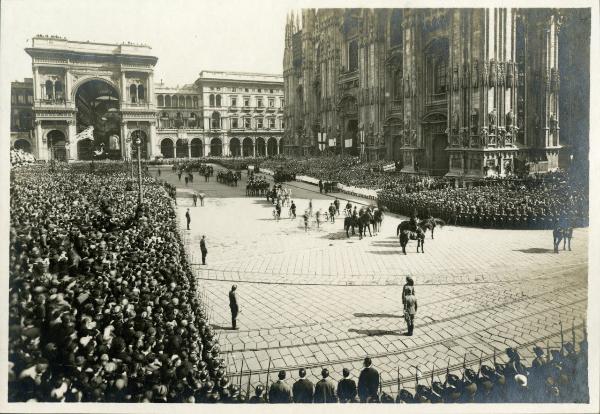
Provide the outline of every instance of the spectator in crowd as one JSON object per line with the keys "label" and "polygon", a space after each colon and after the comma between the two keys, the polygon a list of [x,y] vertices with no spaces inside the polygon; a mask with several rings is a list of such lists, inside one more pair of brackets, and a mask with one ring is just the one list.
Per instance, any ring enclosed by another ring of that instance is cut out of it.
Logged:
{"label": "spectator in crowd", "polygon": [[269,402],[277,404],[278,403],[288,403],[292,402],[292,395],[290,387],[285,383],[286,373],[285,371],[281,370],[278,375],[278,380],[271,385],[269,392]]}
{"label": "spectator in crowd", "polygon": [[254,404],[260,403],[264,403],[264,395],[263,397],[264,388],[262,384],[258,384],[255,388],[255,395],[250,398],[249,403]]}
{"label": "spectator in crowd", "polygon": [[337,402],[336,389],[334,382],[329,378],[329,372],[327,368],[323,368],[321,373],[322,379],[317,382],[315,386],[314,399],[314,403],[333,403]]}
{"label": "spectator in crowd", "polygon": [[306,368],[300,368],[299,373],[300,378],[295,382],[292,389],[293,393],[293,401],[296,403],[313,403],[314,387],[312,382],[306,378]]}
{"label": "spectator in crowd", "polygon": [[349,368],[343,368],[342,375],[343,373],[343,379],[339,381],[337,389],[337,394],[339,401],[343,403],[352,401],[356,398],[357,394],[356,382],[352,379],[348,378],[350,374]]}
{"label": "spectator in crowd", "polygon": [[378,398],[379,380],[380,382],[378,371],[372,367],[372,361],[370,357],[366,357],[363,362],[364,367],[359,376],[358,385],[358,395],[362,403],[367,402],[367,398]]}

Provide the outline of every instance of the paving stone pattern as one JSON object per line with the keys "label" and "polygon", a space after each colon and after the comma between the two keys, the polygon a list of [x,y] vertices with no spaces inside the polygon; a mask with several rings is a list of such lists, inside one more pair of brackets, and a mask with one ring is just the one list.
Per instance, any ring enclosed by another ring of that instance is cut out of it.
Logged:
{"label": "paving stone pattern", "polygon": [[[178,186],[178,216],[189,257],[200,283],[202,294],[210,309],[210,320],[217,330],[222,350],[229,365],[229,374],[236,383],[265,383],[268,371],[271,383],[280,369],[287,369],[291,386],[300,367],[306,367],[312,380],[319,378],[322,367],[328,367],[334,380],[340,380],[342,368],[351,368],[353,378],[358,376],[363,358],[370,355],[381,375],[384,390],[395,394],[399,379],[403,387],[413,388],[416,368],[423,381],[429,380],[432,371],[441,377],[449,365],[451,371],[460,370],[464,362],[478,366],[480,356],[489,363],[495,353],[498,360],[505,360],[504,350],[509,346],[519,347],[523,358],[531,358],[533,345],[560,347],[561,321],[565,340],[572,340],[572,325],[578,341],[582,338],[587,305],[587,229],[575,229],[572,243],[573,251],[552,253],[551,231],[495,230],[447,226],[436,230],[434,241],[427,235],[424,254],[416,253],[416,243],[411,241],[404,256],[394,232],[402,216],[386,215],[381,233],[361,240],[356,236],[346,238],[341,217],[334,223],[321,223],[318,229],[313,217],[309,231],[305,232],[302,218],[290,219],[285,207],[280,221],[273,220],[272,205],[263,198],[245,196],[245,177],[237,188],[198,178],[186,188],[170,170],[162,169],[162,178]],[[348,197],[342,194],[320,195],[314,186],[295,182],[290,183],[300,216],[312,198],[314,211],[321,208],[325,211],[336,195],[344,204]],[[414,277],[419,305],[413,337],[405,336],[406,328],[402,315],[401,291],[407,275]],[[239,330],[232,331],[227,293],[233,284],[237,284],[241,312],[238,317]],[[192,205],[191,190],[206,192],[205,207],[191,208],[191,231],[185,230],[185,209]],[[202,234],[206,234],[209,253],[206,266],[201,265],[199,242]],[[371,200],[349,197],[352,203],[372,204]]]}

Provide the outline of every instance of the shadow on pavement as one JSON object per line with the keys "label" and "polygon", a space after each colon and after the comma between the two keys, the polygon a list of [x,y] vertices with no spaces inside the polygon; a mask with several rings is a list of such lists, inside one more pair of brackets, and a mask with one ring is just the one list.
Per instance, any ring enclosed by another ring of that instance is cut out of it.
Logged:
{"label": "shadow on pavement", "polygon": [[354,329],[352,328],[348,330],[348,332],[352,332],[363,335],[370,336],[381,336],[388,335],[403,336],[404,334],[399,331],[385,330],[364,330]]}
{"label": "shadow on pavement", "polygon": [[327,239],[333,240],[337,240],[348,239],[346,235],[345,231],[338,231],[340,232],[335,232],[326,234],[322,236],[322,238]]}
{"label": "shadow on pavement", "polygon": [[524,253],[533,254],[548,253],[552,253],[553,251],[552,249],[542,248],[530,248],[526,249],[520,249],[514,250],[512,251],[516,251]]}
{"label": "shadow on pavement", "polygon": [[355,313],[354,312],[353,316],[359,318],[363,317],[374,318],[403,318],[403,316],[395,314],[379,313],[381,314]]}
{"label": "shadow on pavement", "polygon": [[213,329],[220,330],[233,330],[231,326],[222,326],[214,324],[211,324],[211,326]]}

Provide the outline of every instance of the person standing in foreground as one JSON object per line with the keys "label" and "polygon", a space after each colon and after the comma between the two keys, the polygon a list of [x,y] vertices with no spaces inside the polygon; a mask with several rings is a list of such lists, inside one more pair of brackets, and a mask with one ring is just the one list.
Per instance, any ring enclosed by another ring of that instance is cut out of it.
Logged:
{"label": "person standing in foreground", "polygon": [[296,403],[313,403],[314,386],[310,380],[306,378],[306,368],[300,368],[299,373],[300,379],[296,381],[293,385],[292,389],[293,393],[293,401]]}
{"label": "person standing in foreground", "polygon": [[325,367],[322,371],[322,379],[316,383],[315,387],[314,398],[314,403],[334,403],[338,402],[336,394],[335,385],[329,377],[329,371]]}
{"label": "person standing in foreground", "polygon": [[272,384],[269,393],[269,403],[292,403],[292,395],[290,387],[284,381],[286,377],[286,372],[282,370],[278,375],[278,381]]}
{"label": "person standing in foreground", "polygon": [[371,366],[372,362],[371,358],[366,357],[364,361],[364,368],[361,372],[359,376],[358,385],[358,394],[361,402],[367,402],[368,397],[378,398],[379,378],[379,374],[377,370]]}
{"label": "person standing in foreground", "polygon": [[198,206],[197,205],[197,201],[198,197],[197,197],[196,193],[192,193],[194,194],[192,195],[194,207]]}
{"label": "person standing in foreground", "polygon": [[408,286],[404,290],[405,301],[404,308],[404,314],[407,324],[408,331],[407,334],[408,336],[412,336],[414,327],[414,319],[417,309],[417,300],[412,290]]}
{"label": "person standing in foreground", "polygon": [[205,239],[205,235],[203,235],[200,242],[200,247],[202,255],[202,265],[206,265],[207,248],[206,245]]}
{"label": "person standing in foreground", "polygon": [[337,393],[340,402],[343,403],[349,402],[354,400],[357,394],[357,390],[355,381],[349,378],[350,372],[348,368],[343,368],[343,379],[338,382]]}
{"label": "person standing in foreground", "polygon": [[236,285],[232,285],[229,295],[230,308],[232,317],[232,327],[233,331],[238,329],[236,325],[236,320],[239,310],[238,300],[236,291],[237,287]]}
{"label": "person standing in foreground", "polygon": [[190,216],[189,207],[186,212],[186,218],[187,226],[187,230],[190,230],[191,214]]}

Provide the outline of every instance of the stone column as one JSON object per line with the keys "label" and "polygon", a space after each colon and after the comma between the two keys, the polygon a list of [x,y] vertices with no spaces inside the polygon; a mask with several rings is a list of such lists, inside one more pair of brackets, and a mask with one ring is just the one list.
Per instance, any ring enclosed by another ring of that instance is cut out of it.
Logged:
{"label": "stone column", "polygon": [[149,136],[150,144],[148,153],[148,157],[149,159],[153,159],[156,152],[157,139],[156,132],[156,120],[155,122],[154,120],[149,122],[149,128],[150,132]]}
{"label": "stone column", "polygon": [[280,147],[279,142],[280,142],[280,138],[276,140],[277,144],[276,153],[278,156],[280,152]]}
{"label": "stone column", "polygon": [[76,134],[76,125],[74,119],[69,119],[71,120],[67,120],[67,125],[68,133],[67,140],[68,144],[67,148],[69,153],[68,156],[68,160],[74,160],[78,159],[77,148],[77,143],[75,138]]}
{"label": "stone column", "polygon": [[255,139],[252,139],[253,151],[253,157],[256,157],[256,144]]}
{"label": "stone column", "polygon": [[64,92],[65,96],[64,98],[66,103],[67,103],[71,102],[72,84],[72,80],[70,72],[67,70],[65,70],[65,88]]}
{"label": "stone column", "polygon": [[121,103],[124,104],[126,103],[127,93],[126,80],[126,76],[125,72],[122,71],[121,74]]}
{"label": "stone column", "polygon": [[47,160],[47,154],[44,147],[43,138],[43,133],[41,120],[35,120],[35,133],[36,139],[35,141],[36,145],[36,149],[35,154],[37,159],[42,160]]}
{"label": "stone column", "polygon": [[191,158],[191,142],[189,139],[187,142],[188,156],[188,158]]}
{"label": "stone column", "polygon": [[208,155],[210,152],[210,147],[211,149],[210,142],[211,141],[210,137],[206,137],[204,141],[204,156],[208,156]]}
{"label": "stone column", "polygon": [[121,155],[124,159],[128,160],[130,158],[129,149],[130,146],[128,140],[128,131],[127,122],[125,121],[121,121]]}
{"label": "stone column", "polygon": [[146,90],[147,92],[147,98],[146,98],[149,105],[155,105],[154,89],[153,74],[151,71],[148,75],[147,82],[148,86]]}

